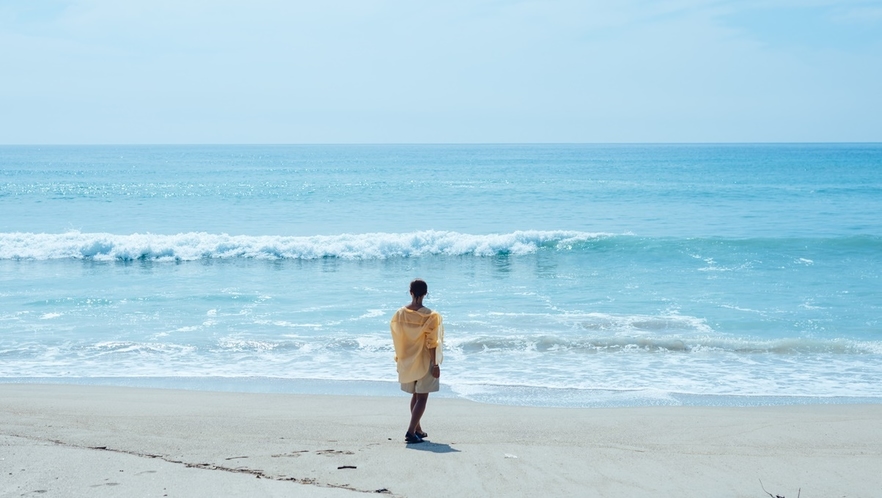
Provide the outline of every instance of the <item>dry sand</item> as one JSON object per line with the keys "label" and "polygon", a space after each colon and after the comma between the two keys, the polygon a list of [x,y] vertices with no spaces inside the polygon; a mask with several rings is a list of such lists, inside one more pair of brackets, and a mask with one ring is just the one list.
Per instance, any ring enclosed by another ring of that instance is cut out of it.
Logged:
{"label": "dry sand", "polygon": [[403,443],[408,398],[224,393],[66,385],[0,384],[0,496],[83,497],[125,496],[129,497],[288,496],[353,497],[366,493],[410,497],[534,496],[667,497],[685,496],[766,497],[759,480],[771,494],[800,497],[882,497],[882,405],[832,405],[737,408],[660,407],[656,408],[568,409],[495,406],[450,399],[430,399],[423,426],[432,442],[408,446]]}

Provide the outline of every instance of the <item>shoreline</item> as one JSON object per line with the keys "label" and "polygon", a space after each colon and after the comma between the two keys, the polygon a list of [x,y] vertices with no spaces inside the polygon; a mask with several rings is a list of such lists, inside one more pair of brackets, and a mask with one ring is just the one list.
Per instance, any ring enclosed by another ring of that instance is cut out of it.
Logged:
{"label": "shoreline", "polygon": [[[632,408],[669,406],[698,407],[741,407],[870,404],[882,404],[882,398],[862,397],[791,395],[737,395],[676,393],[635,390],[596,390],[513,385],[470,386],[469,393],[457,392],[449,385],[442,383],[440,392],[433,394],[433,399],[442,398],[456,399],[483,404],[545,408]],[[201,392],[271,394],[363,396],[397,397],[401,395],[398,383],[393,381],[310,379],[266,377],[247,377],[14,377],[0,378],[0,384],[33,384],[94,386],[181,390]]]}
{"label": "shoreline", "polygon": [[803,405],[738,407],[547,408],[482,404],[461,399],[431,398],[423,421],[431,442],[407,446],[403,441],[408,399],[403,393],[398,397],[219,392],[66,384],[0,384],[0,476],[0,495],[83,496],[356,496],[365,492],[396,496],[510,495],[515,496],[672,496],[702,493],[723,496],[766,496],[759,484],[771,493],[786,496],[874,496],[882,486],[882,404]]}

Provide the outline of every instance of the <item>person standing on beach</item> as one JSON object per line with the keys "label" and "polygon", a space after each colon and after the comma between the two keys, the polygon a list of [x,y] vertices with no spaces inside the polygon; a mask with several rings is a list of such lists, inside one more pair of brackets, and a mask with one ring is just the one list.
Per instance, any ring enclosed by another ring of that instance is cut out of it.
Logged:
{"label": "person standing on beach", "polygon": [[411,419],[405,437],[406,443],[421,443],[427,436],[420,426],[420,420],[426,408],[429,393],[439,391],[440,365],[442,358],[441,350],[443,339],[443,327],[441,315],[423,306],[422,302],[428,291],[426,282],[420,279],[414,279],[410,284],[411,303],[399,309],[392,318],[390,325],[394,348],[398,375],[402,390],[412,394],[410,405]]}

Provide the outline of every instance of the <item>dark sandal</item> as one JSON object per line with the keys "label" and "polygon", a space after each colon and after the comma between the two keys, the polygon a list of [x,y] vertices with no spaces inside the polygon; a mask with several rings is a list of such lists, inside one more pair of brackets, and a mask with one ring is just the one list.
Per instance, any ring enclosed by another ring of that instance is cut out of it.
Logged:
{"label": "dark sandal", "polygon": [[418,436],[422,439],[426,439],[428,436],[428,434],[424,432],[420,432],[418,431],[414,433],[414,434]]}
{"label": "dark sandal", "polygon": [[407,432],[405,436],[405,439],[406,443],[411,444],[423,443],[423,440],[419,435],[408,432]]}

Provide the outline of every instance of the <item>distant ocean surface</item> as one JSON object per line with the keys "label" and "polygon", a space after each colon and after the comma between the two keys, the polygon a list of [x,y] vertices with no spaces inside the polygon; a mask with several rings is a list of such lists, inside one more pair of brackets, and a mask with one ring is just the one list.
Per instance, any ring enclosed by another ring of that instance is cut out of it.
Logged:
{"label": "distant ocean surface", "polygon": [[550,406],[732,405],[799,403],[882,402],[882,144],[774,145],[454,145],[298,146],[0,146],[0,382],[69,382],[217,390],[395,395],[398,391],[388,321],[394,311],[409,301],[408,282],[418,276],[430,283],[426,304],[444,315],[447,340],[440,395],[496,403]]}

